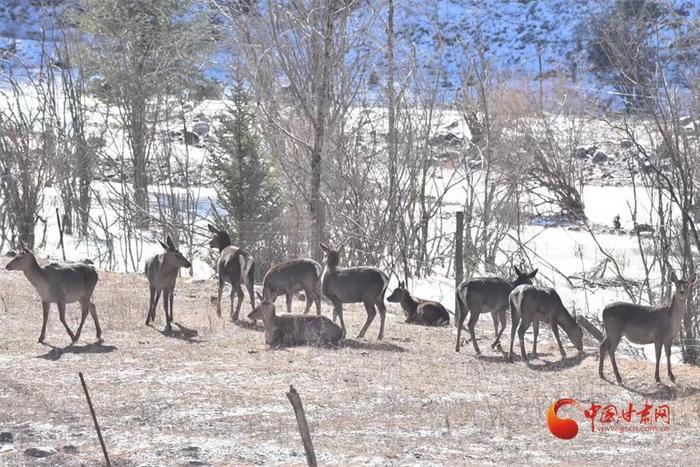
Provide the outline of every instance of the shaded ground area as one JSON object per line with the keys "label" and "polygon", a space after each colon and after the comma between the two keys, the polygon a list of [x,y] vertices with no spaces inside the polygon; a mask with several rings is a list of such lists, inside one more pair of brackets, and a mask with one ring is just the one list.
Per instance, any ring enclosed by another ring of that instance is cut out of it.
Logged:
{"label": "shaded ground area", "polygon": [[[653,364],[619,357],[625,388],[598,379],[595,342],[586,341],[587,356],[578,356],[565,339],[570,358],[561,361],[548,329],[540,333],[540,356],[527,365],[519,359],[508,365],[499,352],[489,350],[493,334],[490,317],[484,317],[477,330],[484,356],[477,359],[469,342],[458,355],[454,350],[455,327],[433,329],[403,324],[399,314],[389,316],[385,342],[377,342],[378,321],[368,330],[369,339],[349,342],[343,349],[266,350],[260,328],[238,326],[216,316],[210,300],[215,283],[180,281],[175,302],[175,331],[172,336],[162,335],[163,315],[159,308],[155,327],[144,327],[148,290],[143,276],[102,273],[95,300],[104,333],[104,344],[94,344],[94,329],[89,319],[80,342],[70,348],[54,308],[50,316],[46,345],[36,344],[41,324],[40,303],[23,275],[0,271],[0,431],[12,434],[9,443],[0,434],[0,465],[89,465],[101,463],[101,453],[78,379],[78,371],[84,372],[114,465],[160,465],[305,464],[305,458],[292,409],[284,393],[293,383],[305,404],[320,465],[350,465],[532,463],[609,463],[618,461],[660,464],[699,455],[700,416],[700,369],[682,365],[675,367],[678,384],[658,385],[653,382]],[[555,400],[572,396],[585,408],[592,402],[640,406],[645,402],[671,406],[670,432],[640,433],[590,432],[590,425],[576,409],[563,408],[561,414],[579,421],[581,432],[571,442],[554,439],[545,426],[545,411]],[[357,333],[365,317],[362,307],[352,306],[346,312],[351,336]],[[25,450],[39,447],[57,450],[43,459],[27,456]],[[70,326],[77,327],[78,306],[69,306]]]}

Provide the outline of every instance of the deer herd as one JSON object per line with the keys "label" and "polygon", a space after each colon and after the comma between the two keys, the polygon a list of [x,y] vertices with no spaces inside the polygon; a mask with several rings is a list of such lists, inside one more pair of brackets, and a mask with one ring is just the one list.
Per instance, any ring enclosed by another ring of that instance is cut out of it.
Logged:
{"label": "deer herd", "polygon": [[[362,339],[379,312],[378,340],[384,337],[386,318],[385,296],[390,276],[374,266],[342,267],[340,259],[344,248],[342,244],[334,249],[321,242],[320,247],[324,254],[324,266],[311,259],[293,259],[273,265],[264,276],[259,302],[256,307],[254,287],[255,261],[251,255],[233,245],[228,233],[210,224],[208,228],[212,236],[209,246],[220,251],[217,263],[218,287],[216,305],[217,315],[221,317],[221,297],[226,282],[230,284],[230,318],[237,322],[244,297],[242,286],[248,291],[252,310],[248,315],[255,326],[257,319],[262,321],[267,345],[274,347],[298,345],[339,346],[347,334],[342,304],[363,303],[368,317],[357,336]],[[457,286],[455,320],[457,327],[456,352],[460,351],[463,330],[467,331],[477,356],[481,353],[475,334],[475,326],[481,313],[491,313],[496,337],[491,347],[503,351],[499,340],[506,327],[508,309],[511,315],[510,348],[505,360],[513,362],[515,336],[517,331],[522,359],[528,361],[523,337],[531,324],[533,329],[532,355],[536,356],[539,322],[549,323],[563,359],[566,354],[559,335],[560,326],[579,353],[583,353],[583,329],[567,309],[555,289],[531,285],[538,271],[522,271],[515,267],[516,278],[511,281],[496,277],[474,278],[466,280]],[[675,382],[671,367],[671,345],[678,335],[686,312],[688,297],[697,278],[693,275],[681,281],[672,275],[675,288],[670,305],[652,307],[618,301],[605,307],[602,314],[606,335],[599,337],[599,376],[604,379],[604,359],[609,356],[616,381],[622,381],[615,358],[615,352],[623,336],[635,344],[654,344],[656,361],[655,381],[660,382],[659,369],[662,347],[666,353],[668,377]],[[50,305],[56,302],[60,320],[73,344],[78,340],[89,312],[93,320],[98,341],[102,334],[92,297],[99,276],[90,262],[56,263],[40,266],[32,252],[24,245],[6,266],[7,270],[22,271],[42,301],[43,321],[38,343],[44,342]],[[164,251],[146,260],[145,273],[149,283],[150,297],[145,325],[154,321],[158,303],[162,294],[166,333],[172,332],[174,291],[180,268],[190,268],[191,264],[168,237],[161,245]],[[450,321],[449,312],[438,302],[413,298],[402,281],[386,300],[401,305],[408,323],[429,326],[448,326]],[[73,333],[65,319],[66,303],[80,303],[82,313],[77,332]],[[306,301],[304,314],[291,314],[294,293],[304,291]],[[333,304],[333,321],[321,315],[322,294]],[[287,315],[276,315],[274,302],[281,294],[286,298]],[[307,314],[314,303],[316,315]]]}

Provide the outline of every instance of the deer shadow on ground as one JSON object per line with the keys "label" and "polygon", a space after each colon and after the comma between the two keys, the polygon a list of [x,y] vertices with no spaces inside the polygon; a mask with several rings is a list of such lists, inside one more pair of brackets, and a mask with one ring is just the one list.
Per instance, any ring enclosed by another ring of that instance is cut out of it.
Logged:
{"label": "deer shadow on ground", "polygon": [[[523,361],[523,360],[519,353],[514,355],[512,361],[508,359],[508,352],[503,350],[501,355],[488,355],[480,354],[476,355],[476,358],[481,361],[489,363],[506,363],[519,362]],[[532,354],[528,354],[528,358],[538,358],[544,356],[551,356],[551,353],[542,352],[538,352],[536,356]]]}
{"label": "deer shadow on ground", "polygon": [[[700,388],[692,386],[670,385],[663,383],[650,383],[648,386],[643,383],[638,387],[634,387],[624,381],[618,385],[632,393],[643,397],[649,399],[668,401],[690,397],[696,394],[700,393]],[[602,379],[612,385],[616,385],[616,381],[611,381],[605,377]]]}
{"label": "deer shadow on ground", "polygon": [[251,321],[244,320],[241,320],[231,323],[236,326],[244,329],[251,330],[259,332],[263,332],[264,331],[264,327],[261,322],[256,322],[255,324]]}
{"label": "deer shadow on ground", "polygon": [[177,339],[185,341],[189,343],[200,343],[203,341],[198,338],[199,334],[196,330],[188,328],[181,324],[177,322],[172,322],[177,328],[170,331],[164,330],[158,330],[163,336]]}
{"label": "deer shadow on ground", "polygon": [[62,348],[53,346],[49,344],[44,344],[50,346],[51,350],[45,354],[39,355],[36,357],[51,361],[58,361],[65,354],[96,354],[109,353],[118,349],[117,347],[110,345],[104,345],[101,340],[93,343],[82,345],[75,345],[71,344]]}
{"label": "deer shadow on ground", "polygon": [[396,352],[406,352],[405,348],[395,344],[383,341],[362,341],[354,339],[346,339],[341,342],[340,347],[365,350]]}
{"label": "deer shadow on ground", "polygon": [[[527,367],[535,371],[548,372],[560,371],[578,366],[588,357],[592,355],[585,352],[580,352],[573,356],[567,356],[555,361],[545,361],[541,364],[533,364],[531,360],[527,362]],[[538,354],[538,356],[545,355],[543,354]]]}

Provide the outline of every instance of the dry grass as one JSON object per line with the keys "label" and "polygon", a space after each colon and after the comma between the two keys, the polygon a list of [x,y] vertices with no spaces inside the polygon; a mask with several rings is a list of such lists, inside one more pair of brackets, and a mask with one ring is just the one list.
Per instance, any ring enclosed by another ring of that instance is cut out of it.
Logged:
{"label": "dry grass", "polygon": [[[40,303],[22,275],[0,271],[0,430],[13,433],[15,452],[0,454],[0,464],[99,464],[102,457],[76,373],[84,372],[115,465],[186,465],[195,460],[217,465],[306,463],[293,412],[284,394],[292,383],[304,400],[320,465],[390,464],[603,463],[619,462],[663,464],[700,455],[696,440],[700,434],[700,369],[679,364],[675,372],[680,384],[667,386],[653,384],[653,366],[647,362],[620,358],[627,389],[598,379],[594,342],[588,341],[586,357],[572,357],[561,363],[549,331],[541,333],[540,357],[529,368],[521,361],[508,365],[497,351],[476,359],[470,343],[458,355],[454,351],[454,328],[431,329],[403,324],[397,314],[389,316],[385,342],[376,342],[377,322],[370,328],[368,340],[349,342],[347,348],[267,350],[260,329],[234,325],[216,316],[209,300],[215,284],[181,280],[175,302],[175,319],[192,331],[170,337],[162,335],[163,316],[160,308],[155,328],[144,326],[147,295],[144,277],[102,273],[95,300],[104,331],[104,346],[91,345],[95,332],[89,320],[80,343],[71,347],[54,309],[50,316],[46,345],[36,344],[41,325]],[[667,401],[673,413],[670,433],[591,433],[581,415],[566,408],[564,413],[578,420],[582,430],[572,442],[555,439],[545,427],[545,409],[560,397],[573,397],[585,405],[592,401],[622,404]],[[25,448],[50,445],[59,452],[41,461],[24,455]],[[346,314],[352,336],[365,318],[361,307],[349,307]],[[485,351],[494,331],[485,317],[478,328]],[[69,306],[71,327],[77,326],[77,306]],[[78,453],[64,452],[68,445],[78,447]]]}

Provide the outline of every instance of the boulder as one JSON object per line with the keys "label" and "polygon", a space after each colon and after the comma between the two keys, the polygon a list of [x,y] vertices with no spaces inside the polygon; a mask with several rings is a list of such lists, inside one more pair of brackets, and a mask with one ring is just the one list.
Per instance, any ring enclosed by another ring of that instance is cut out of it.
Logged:
{"label": "boulder", "polygon": [[48,457],[56,453],[56,449],[49,447],[34,447],[25,449],[24,454],[30,457],[41,458]]}
{"label": "boulder", "polygon": [[605,162],[608,160],[608,156],[603,152],[601,151],[597,151],[594,155],[592,159],[592,162],[597,164]]}

